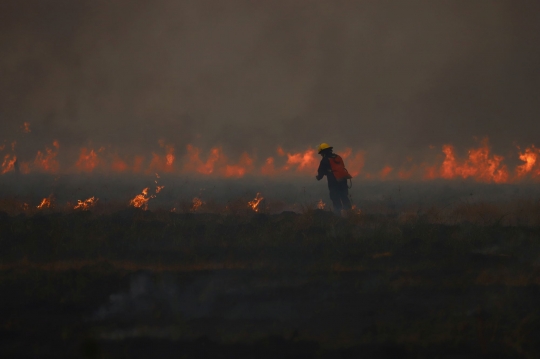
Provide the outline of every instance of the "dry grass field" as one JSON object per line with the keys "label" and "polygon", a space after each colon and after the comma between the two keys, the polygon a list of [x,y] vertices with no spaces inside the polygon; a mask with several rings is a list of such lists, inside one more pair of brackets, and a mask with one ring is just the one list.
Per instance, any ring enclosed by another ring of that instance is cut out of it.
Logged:
{"label": "dry grass field", "polygon": [[411,208],[397,212],[383,206],[368,206],[340,217],[316,208],[315,203],[299,207],[297,211],[281,211],[280,203],[262,202],[258,212],[251,210],[243,199],[223,205],[208,203],[194,211],[189,202],[175,210],[145,210],[98,204],[87,212],[64,206],[40,210],[26,209],[14,199],[0,200],[0,287],[1,291],[0,357],[175,358],[300,358],[475,358],[538,357],[540,329],[540,205],[537,201],[487,202],[461,202],[445,207]]}

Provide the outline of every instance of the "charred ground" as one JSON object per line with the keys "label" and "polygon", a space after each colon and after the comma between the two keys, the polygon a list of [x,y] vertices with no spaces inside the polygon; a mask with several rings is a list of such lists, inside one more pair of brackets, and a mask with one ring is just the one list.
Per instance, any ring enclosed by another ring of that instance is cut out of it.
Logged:
{"label": "charred ground", "polygon": [[391,357],[536,357],[540,352],[536,341],[540,318],[537,302],[540,291],[540,231],[538,202],[520,202],[521,212],[507,212],[508,204],[466,203],[449,211],[434,207],[417,212],[351,213],[344,219],[306,206],[302,212],[258,213],[247,211],[204,213],[174,213],[163,210],[147,211],[131,208],[108,212],[47,210],[32,215],[0,213],[2,319],[1,356],[120,357],[242,357]]}

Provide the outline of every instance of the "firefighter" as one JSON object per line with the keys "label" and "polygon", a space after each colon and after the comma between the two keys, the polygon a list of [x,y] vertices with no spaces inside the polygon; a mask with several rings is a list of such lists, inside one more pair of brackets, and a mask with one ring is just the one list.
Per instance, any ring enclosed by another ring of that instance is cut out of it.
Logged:
{"label": "firefighter", "polygon": [[338,155],[333,153],[333,148],[326,143],[321,143],[317,148],[318,152],[322,157],[316,178],[319,182],[326,174],[331,199],[333,204],[333,209],[336,214],[340,215],[342,209],[349,210],[352,208],[348,193],[347,179],[353,178],[349,174],[344,165],[342,158]]}

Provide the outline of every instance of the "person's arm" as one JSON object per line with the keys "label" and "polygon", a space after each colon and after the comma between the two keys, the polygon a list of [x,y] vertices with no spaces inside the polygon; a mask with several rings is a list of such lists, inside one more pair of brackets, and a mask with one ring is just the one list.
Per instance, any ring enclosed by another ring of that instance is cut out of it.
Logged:
{"label": "person's arm", "polygon": [[321,180],[328,172],[328,170],[330,166],[330,164],[327,158],[323,158],[320,163],[319,167],[318,168],[318,174],[316,175],[316,179],[319,180]]}

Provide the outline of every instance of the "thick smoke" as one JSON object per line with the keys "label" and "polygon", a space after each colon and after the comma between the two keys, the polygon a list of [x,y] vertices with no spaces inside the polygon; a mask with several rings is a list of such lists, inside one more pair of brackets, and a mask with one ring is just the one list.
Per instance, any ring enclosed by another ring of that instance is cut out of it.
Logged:
{"label": "thick smoke", "polygon": [[[112,146],[120,152],[146,154],[158,147],[159,138],[175,145],[180,156],[188,142],[206,148],[219,145],[234,157],[244,151],[262,157],[274,153],[277,145],[297,151],[326,140],[338,148],[347,146],[368,151],[368,161],[401,162],[405,155],[420,156],[432,145],[451,143],[463,150],[474,143],[473,137],[489,137],[495,149],[503,155],[514,152],[516,144],[526,146],[538,141],[535,135],[540,130],[539,24],[540,3],[510,0],[461,2],[445,1],[288,1],[100,1],[7,1],[0,3],[0,142],[19,138],[18,149],[33,152],[58,138],[64,151],[77,152],[80,146]],[[33,127],[27,140],[20,138],[20,126],[27,120]]]}

